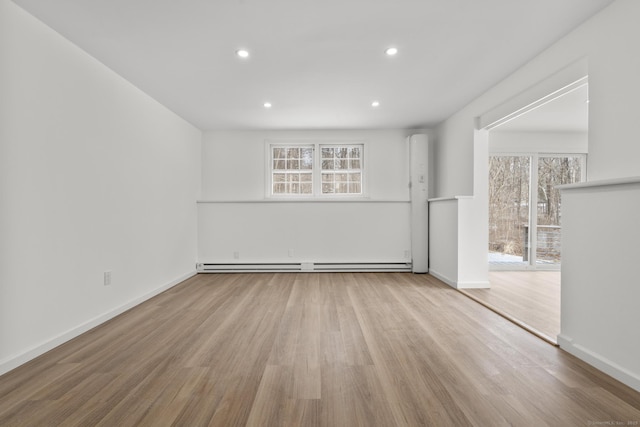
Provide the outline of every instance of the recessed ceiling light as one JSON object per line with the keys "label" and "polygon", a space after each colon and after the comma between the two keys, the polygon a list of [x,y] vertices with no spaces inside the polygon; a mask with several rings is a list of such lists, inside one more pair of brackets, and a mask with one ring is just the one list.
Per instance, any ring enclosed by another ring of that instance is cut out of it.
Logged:
{"label": "recessed ceiling light", "polygon": [[386,49],[385,52],[388,56],[393,56],[397,54],[398,53],[398,49],[395,47],[390,47]]}
{"label": "recessed ceiling light", "polygon": [[247,58],[249,57],[249,53],[247,50],[243,49],[240,49],[236,51],[237,56],[241,58]]}
{"label": "recessed ceiling light", "polygon": [[267,109],[272,107],[272,104],[270,102],[266,102],[262,105],[266,108],[267,108]]}
{"label": "recessed ceiling light", "polygon": [[371,104],[372,107],[378,107],[380,105],[379,101],[373,101]]}

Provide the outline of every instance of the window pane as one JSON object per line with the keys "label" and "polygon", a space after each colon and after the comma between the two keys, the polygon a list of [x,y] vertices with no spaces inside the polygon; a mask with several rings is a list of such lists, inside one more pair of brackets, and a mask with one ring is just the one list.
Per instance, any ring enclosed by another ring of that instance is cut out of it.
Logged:
{"label": "window pane", "polygon": [[334,157],[333,152],[333,148],[322,148],[322,157],[323,159],[328,158],[332,158]]}
{"label": "window pane", "polygon": [[360,183],[349,183],[349,193],[352,194],[360,194],[361,192],[361,187]]}
{"label": "window pane", "polygon": [[348,150],[346,147],[342,147],[340,148],[336,148],[335,151],[335,156],[338,158],[347,158]]}
{"label": "window pane", "polygon": [[312,194],[312,184],[310,183],[303,183],[301,184],[300,185],[301,193],[304,194]]}
{"label": "window pane", "polygon": [[347,181],[348,174],[344,173],[338,173],[340,174],[335,174],[335,179],[336,181],[345,182]]}
{"label": "window pane", "polygon": [[334,178],[334,174],[330,173],[323,173],[322,176],[322,182],[333,182]]}
{"label": "window pane", "polygon": [[333,170],[334,168],[334,160],[323,160],[322,163],[322,169],[325,170]]}
{"label": "window pane", "polygon": [[497,262],[501,264],[518,265],[526,264],[529,256],[529,194],[530,172],[530,158],[526,156],[490,156],[489,161],[489,249],[491,262]]}
{"label": "window pane", "polygon": [[348,188],[348,184],[346,183],[336,183],[336,192],[342,194],[348,193],[347,192]]}
{"label": "window pane", "polygon": [[313,153],[311,149],[306,149],[302,156],[300,163],[300,168],[309,170],[313,168]]}
{"label": "window pane", "polygon": [[349,150],[349,157],[353,159],[354,158],[360,158],[360,148],[358,147],[351,147]]}
{"label": "window pane", "polygon": [[330,194],[334,193],[334,184],[330,183],[323,183],[322,186],[322,193],[325,194]]}
{"label": "window pane", "polygon": [[[272,194],[299,194],[303,191],[309,194],[313,193],[313,163],[314,150],[312,146],[290,146],[286,147],[272,147],[272,167],[273,172],[271,177],[272,185]],[[307,185],[302,189],[300,184],[303,180]],[[301,169],[306,172],[302,174],[298,173]]]}
{"label": "window pane", "polygon": [[561,258],[561,193],[556,187],[557,185],[578,183],[581,179],[581,157],[563,156],[561,157],[540,157],[538,163],[538,190],[536,248],[536,263],[545,265],[560,264]]}
{"label": "window pane", "polygon": [[300,158],[303,159],[307,160],[312,160],[313,156],[313,148],[310,147],[300,148]]}
{"label": "window pane", "polygon": [[360,169],[361,166],[359,165],[361,164],[360,160],[352,160],[354,159],[350,160],[350,169]]}
{"label": "window pane", "polygon": [[273,149],[273,158],[276,159],[284,159],[286,156],[286,149],[284,148],[278,147]]}
{"label": "window pane", "polygon": [[348,169],[348,160],[344,159],[345,160],[340,159],[342,160],[336,160],[335,168],[338,169]]}
{"label": "window pane", "polygon": [[275,183],[273,186],[273,193],[276,194],[281,194],[285,193],[285,188],[286,188],[284,183]]}
{"label": "window pane", "polygon": [[349,181],[352,182],[356,182],[360,183],[361,181],[361,174],[359,173],[350,173],[349,176]]}

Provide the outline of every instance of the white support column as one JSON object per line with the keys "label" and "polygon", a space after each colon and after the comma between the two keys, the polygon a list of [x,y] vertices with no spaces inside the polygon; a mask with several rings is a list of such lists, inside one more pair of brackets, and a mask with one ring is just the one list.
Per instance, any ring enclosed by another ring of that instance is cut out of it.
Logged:
{"label": "white support column", "polygon": [[417,134],[409,137],[410,160],[411,206],[411,238],[412,268],[414,273],[424,273],[428,272],[429,261],[428,250],[428,181],[429,173],[428,169],[429,157],[429,145],[428,136],[423,134]]}

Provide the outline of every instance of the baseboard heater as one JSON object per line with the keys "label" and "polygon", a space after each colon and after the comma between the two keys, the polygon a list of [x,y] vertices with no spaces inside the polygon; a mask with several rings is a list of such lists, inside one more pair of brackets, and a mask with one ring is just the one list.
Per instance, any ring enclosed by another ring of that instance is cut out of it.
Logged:
{"label": "baseboard heater", "polygon": [[297,263],[200,263],[196,265],[197,271],[201,273],[264,272],[344,272],[348,271],[355,272],[401,272],[412,271],[412,264],[408,262],[368,263],[327,263],[299,262]]}

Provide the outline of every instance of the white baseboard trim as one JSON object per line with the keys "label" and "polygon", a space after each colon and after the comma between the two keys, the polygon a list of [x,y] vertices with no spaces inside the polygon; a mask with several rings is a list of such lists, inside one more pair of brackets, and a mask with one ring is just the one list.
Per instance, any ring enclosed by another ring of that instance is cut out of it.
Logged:
{"label": "white baseboard trim", "polygon": [[579,344],[575,343],[572,338],[562,334],[557,335],[557,341],[561,349],[562,349],[600,370],[628,386],[640,392],[640,375],[632,372],[601,355]]}
{"label": "white baseboard trim", "polygon": [[457,290],[458,287],[457,282],[451,279],[445,275],[438,272],[432,268],[430,267],[428,273],[443,282]]}
{"label": "white baseboard trim", "polygon": [[24,352],[4,359],[0,363],[0,376],[20,366],[41,355],[66,342],[109,320],[151,298],[196,275],[197,271],[192,271],[177,278],[144,295],[138,297],[126,303],[88,321],[78,326]]}
{"label": "white baseboard trim", "polygon": [[434,270],[430,268],[428,273],[455,289],[469,289],[490,288],[490,285],[488,281],[456,281],[451,279],[445,275]]}
{"label": "white baseboard trim", "polygon": [[460,289],[486,289],[490,288],[490,286],[489,281],[464,281],[462,282],[458,282],[457,284],[457,288]]}

